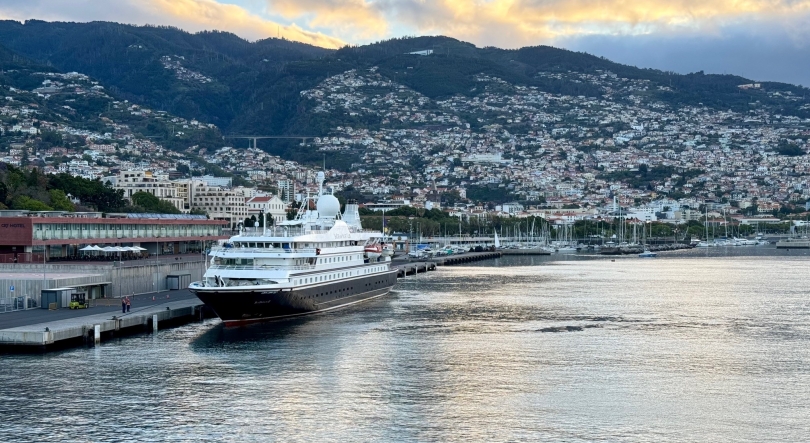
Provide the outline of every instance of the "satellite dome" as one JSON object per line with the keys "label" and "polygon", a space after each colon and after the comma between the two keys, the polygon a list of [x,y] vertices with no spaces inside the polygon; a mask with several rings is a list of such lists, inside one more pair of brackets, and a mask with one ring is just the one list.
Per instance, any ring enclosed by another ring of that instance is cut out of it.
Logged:
{"label": "satellite dome", "polygon": [[332,195],[326,195],[319,196],[317,203],[317,210],[320,217],[326,217],[335,218],[340,211],[340,204],[337,198]]}

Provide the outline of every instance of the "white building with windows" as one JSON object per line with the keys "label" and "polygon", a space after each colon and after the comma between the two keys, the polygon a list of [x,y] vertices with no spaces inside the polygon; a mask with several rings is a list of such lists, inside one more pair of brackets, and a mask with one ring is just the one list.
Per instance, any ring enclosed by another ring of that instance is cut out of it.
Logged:
{"label": "white building with windows", "polygon": [[270,220],[272,220],[272,224],[276,225],[281,222],[285,221],[287,218],[287,211],[286,213],[287,204],[276,196],[268,195],[261,195],[248,198],[247,197],[246,204],[249,216],[255,216],[258,221],[262,212],[267,213],[268,225],[271,225]]}
{"label": "white building with windows", "polygon": [[124,193],[124,197],[131,201],[133,194],[140,192],[146,192],[171,203],[179,210],[185,213],[189,212],[187,204],[181,196],[176,182],[169,180],[168,175],[162,174],[155,174],[150,171],[121,171],[118,175],[104,178],[104,181],[109,182],[114,189],[121,189]]}
{"label": "white building with windows", "polygon": [[209,186],[202,182],[194,182],[190,190],[191,208],[205,211],[211,219],[229,221],[232,227],[234,227],[248,217],[248,208],[245,202],[244,193],[216,186]]}

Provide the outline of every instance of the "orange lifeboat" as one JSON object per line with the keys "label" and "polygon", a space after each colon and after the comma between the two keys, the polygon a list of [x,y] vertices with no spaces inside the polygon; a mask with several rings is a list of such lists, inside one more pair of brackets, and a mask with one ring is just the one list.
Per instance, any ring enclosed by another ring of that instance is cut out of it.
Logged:
{"label": "orange lifeboat", "polygon": [[375,244],[366,245],[364,249],[365,254],[367,258],[371,259],[375,259],[381,256],[383,250],[382,245],[378,243],[373,243]]}

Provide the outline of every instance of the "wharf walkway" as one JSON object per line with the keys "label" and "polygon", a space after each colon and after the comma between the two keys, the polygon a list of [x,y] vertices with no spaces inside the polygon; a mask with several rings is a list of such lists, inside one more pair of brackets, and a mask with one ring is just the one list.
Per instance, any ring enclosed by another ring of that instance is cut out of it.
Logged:
{"label": "wharf walkway", "polygon": [[398,269],[398,278],[436,270],[436,266],[446,266],[498,258],[503,255],[501,251],[486,251],[482,252],[473,252],[454,255],[437,257],[429,259],[418,259],[414,261],[410,261],[405,257],[398,257],[392,261],[392,268]]}
{"label": "wharf walkway", "polygon": [[[13,349],[46,350],[56,345],[91,343],[121,333],[138,332],[149,329],[154,329],[153,321],[156,317],[158,324],[167,321],[185,321],[202,318],[203,303],[187,290],[147,294],[131,297],[131,310],[127,313],[122,313],[120,299],[113,299],[111,305],[97,305],[88,309],[72,310],[63,308],[53,311],[42,309],[33,309],[0,315],[0,348]],[[96,338],[96,325],[99,330]]]}

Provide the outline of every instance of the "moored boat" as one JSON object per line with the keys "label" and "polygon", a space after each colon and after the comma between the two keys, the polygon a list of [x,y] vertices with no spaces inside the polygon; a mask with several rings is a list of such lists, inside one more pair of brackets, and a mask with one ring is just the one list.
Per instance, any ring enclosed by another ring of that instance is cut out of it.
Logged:
{"label": "moored boat", "polygon": [[213,248],[210,253],[210,264],[201,281],[193,283],[188,287],[228,325],[232,325],[322,312],[351,305],[387,294],[395,284],[397,272],[390,269],[390,256],[382,253],[381,232],[362,230],[358,208],[355,202],[348,202],[344,213],[340,214],[340,204],[334,196],[323,192],[323,173],[318,173],[320,183],[318,196],[306,199],[294,220],[282,222],[278,226],[262,228],[253,232],[241,231],[221,247]]}

